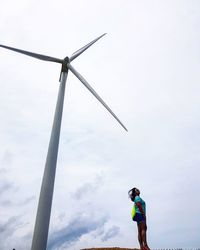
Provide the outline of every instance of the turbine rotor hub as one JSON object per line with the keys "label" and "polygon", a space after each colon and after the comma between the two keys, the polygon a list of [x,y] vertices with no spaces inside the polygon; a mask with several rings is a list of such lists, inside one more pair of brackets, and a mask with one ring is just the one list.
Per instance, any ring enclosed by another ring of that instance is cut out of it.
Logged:
{"label": "turbine rotor hub", "polygon": [[67,72],[68,70],[68,68],[67,64],[70,62],[68,57],[66,57],[63,59],[62,66],[62,72]]}

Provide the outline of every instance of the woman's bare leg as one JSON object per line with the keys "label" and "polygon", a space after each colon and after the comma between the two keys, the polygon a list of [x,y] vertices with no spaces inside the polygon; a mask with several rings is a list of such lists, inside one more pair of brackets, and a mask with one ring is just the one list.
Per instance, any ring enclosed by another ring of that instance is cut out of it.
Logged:
{"label": "woman's bare leg", "polygon": [[145,248],[150,249],[148,246],[147,241],[147,234],[146,236],[147,227],[146,222],[141,222],[140,226],[141,228],[141,237],[143,245],[143,247],[147,247]]}
{"label": "woman's bare leg", "polygon": [[141,227],[139,223],[137,223],[138,231],[138,240],[140,245],[140,249],[142,250],[143,249],[143,245],[141,231]]}

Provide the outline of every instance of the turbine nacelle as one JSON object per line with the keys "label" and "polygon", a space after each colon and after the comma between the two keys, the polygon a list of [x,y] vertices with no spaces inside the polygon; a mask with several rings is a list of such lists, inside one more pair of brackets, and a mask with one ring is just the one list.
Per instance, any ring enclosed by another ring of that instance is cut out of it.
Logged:
{"label": "turbine nacelle", "polygon": [[67,55],[63,60],[64,65],[65,64],[68,64],[70,61],[69,57]]}
{"label": "turbine nacelle", "polygon": [[62,72],[68,72],[68,66],[67,66],[69,62],[69,57],[65,57],[62,62],[61,72],[60,73],[59,82],[61,82],[62,78]]}

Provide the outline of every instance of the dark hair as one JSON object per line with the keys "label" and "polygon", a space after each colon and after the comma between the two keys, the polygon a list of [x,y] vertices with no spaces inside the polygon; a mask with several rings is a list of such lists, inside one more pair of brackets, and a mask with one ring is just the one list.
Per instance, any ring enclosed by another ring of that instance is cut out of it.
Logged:
{"label": "dark hair", "polygon": [[134,202],[135,196],[136,196],[135,191],[136,188],[131,188],[133,189],[129,190],[128,195],[130,199]]}

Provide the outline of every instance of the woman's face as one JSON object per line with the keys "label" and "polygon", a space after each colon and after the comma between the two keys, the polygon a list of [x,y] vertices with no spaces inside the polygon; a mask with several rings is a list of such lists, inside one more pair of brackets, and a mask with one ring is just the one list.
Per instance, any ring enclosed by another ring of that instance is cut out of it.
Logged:
{"label": "woman's face", "polygon": [[136,188],[135,191],[135,193],[136,195],[140,195],[140,190]]}

